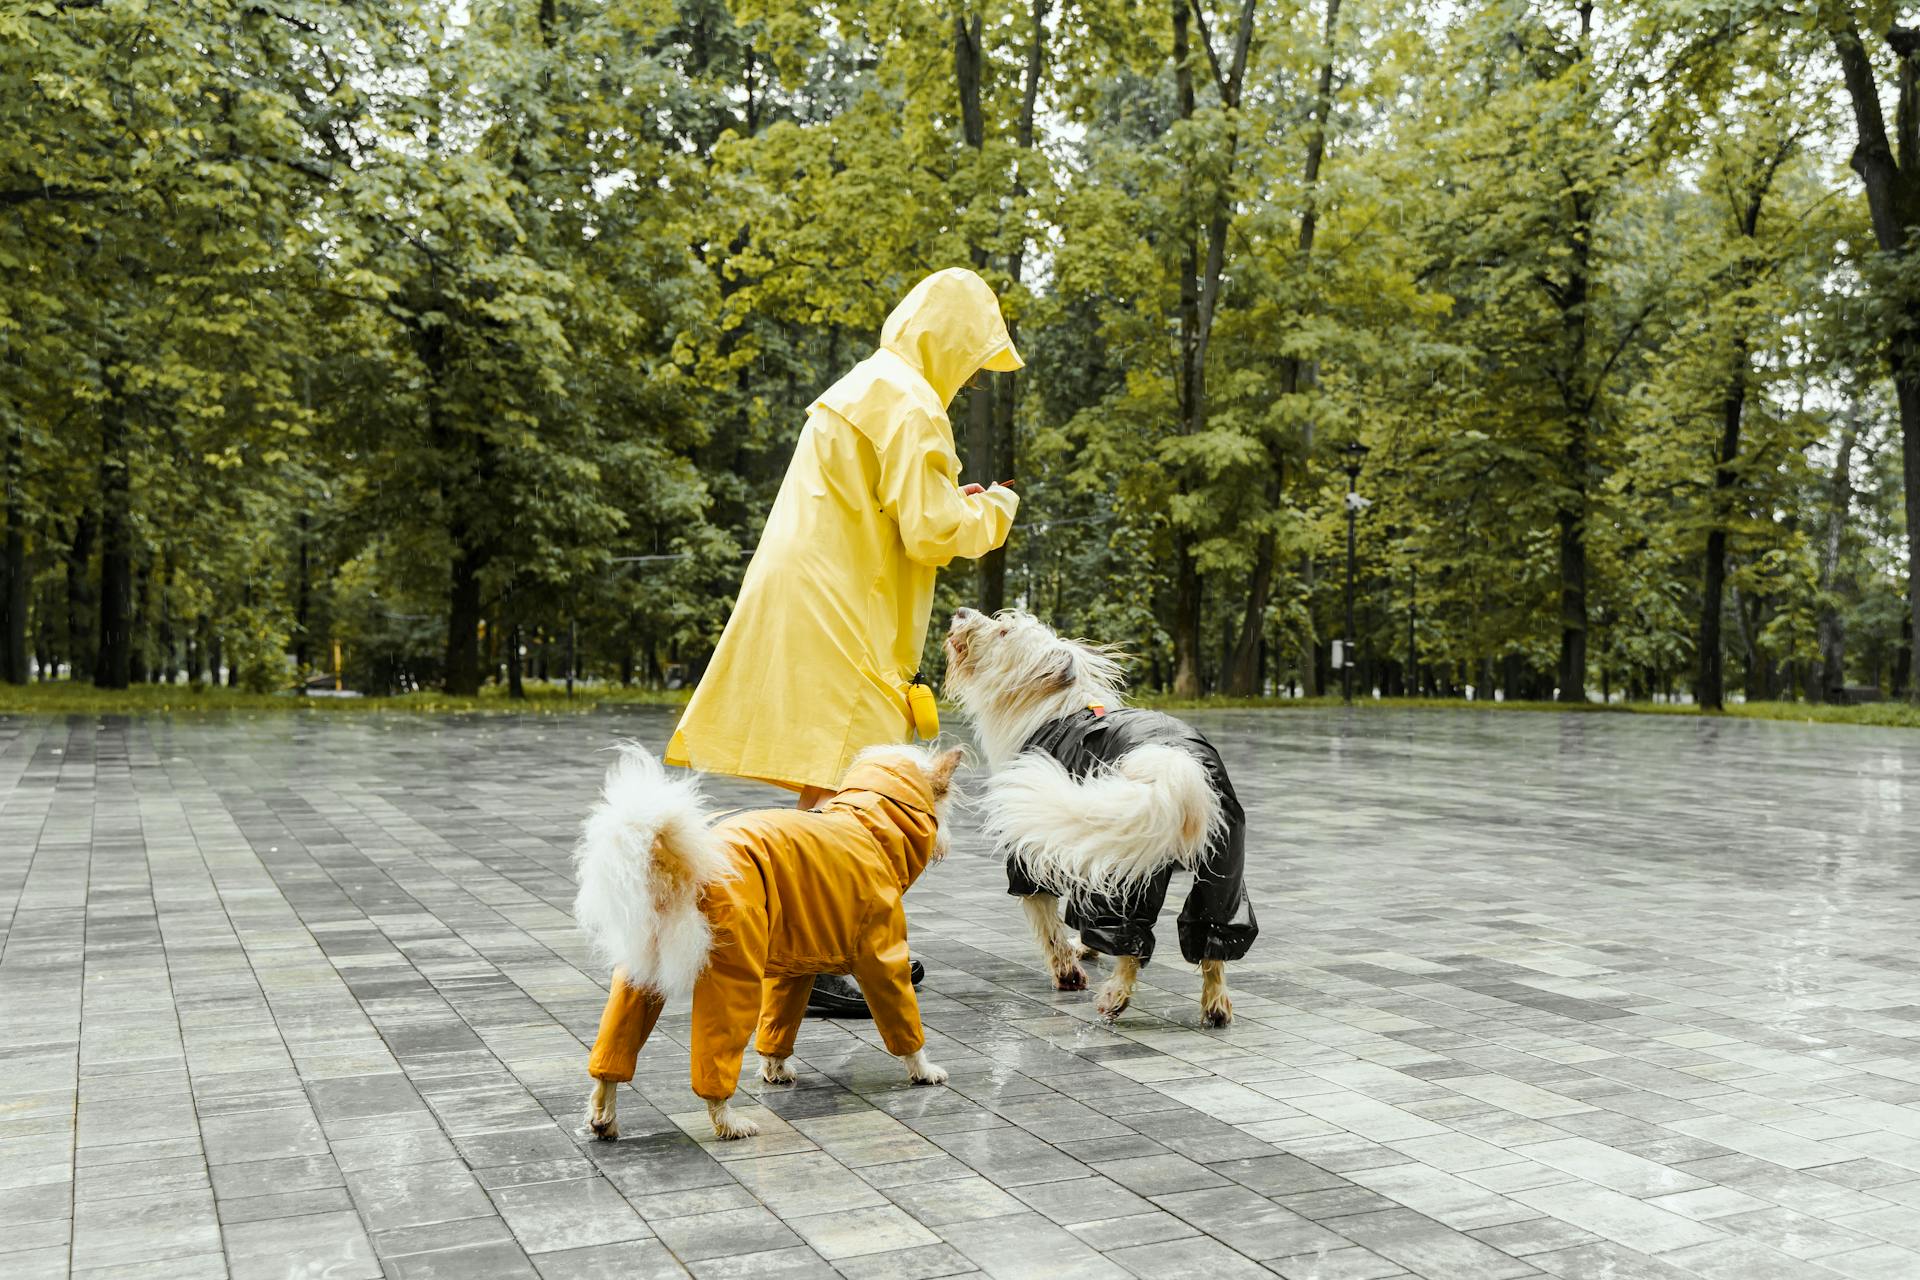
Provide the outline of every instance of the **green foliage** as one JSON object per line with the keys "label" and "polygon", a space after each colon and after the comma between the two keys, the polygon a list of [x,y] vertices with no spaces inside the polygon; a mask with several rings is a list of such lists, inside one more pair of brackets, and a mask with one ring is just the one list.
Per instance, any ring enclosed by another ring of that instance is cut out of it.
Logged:
{"label": "green foliage", "polygon": [[[1754,5],[1423,6],[1266,0],[1189,6],[1187,66],[1174,66],[1175,7],[1023,0],[928,6],[770,0],[401,0],[378,6],[215,0],[173,5],[0,2],[0,553],[26,604],[0,639],[78,680],[229,669],[261,695],[321,672],[376,695],[510,688],[513,673],[684,687],[713,648],[808,404],[871,346],[886,309],[927,269],[971,261],[1001,288],[1029,367],[992,393],[1024,501],[1006,561],[1007,597],[1063,628],[1128,648],[1142,686],[1170,687],[1183,660],[1200,689],[1325,689],[1330,641],[1344,632],[1345,445],[1363,443],[1355,633],[1365,688],[1549,699],[1563,684],[1641,701],[1688,687],[1699,664],[1709,547],[1726,544],[1722,622],[1732,681],[1756,702],[1837,682],[1893,689],[1911,640],[1899,436],[1883,337],[1920,287],[1920,253],[1875,249],[1830,52],[1834,24],[1855,23],[1880,57],[1891,8],[1838,6],[1784,27]],[[939,609],[977,600],[972,565],[942,576]],[[951,412],[963,456],[983,466],[964,397]],[[1250,23],[1243,94],[1228,83],[1241,19]],[[965,90],[958,51],[977,38],[978,103]],[[1739,448],[1721,456],[1736,388]]]}

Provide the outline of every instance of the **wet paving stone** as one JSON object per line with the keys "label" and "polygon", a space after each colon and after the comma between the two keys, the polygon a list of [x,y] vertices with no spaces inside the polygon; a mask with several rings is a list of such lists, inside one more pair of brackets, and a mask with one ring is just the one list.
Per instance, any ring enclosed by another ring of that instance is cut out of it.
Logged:
{"label": "wet paving stone", "polygon": [[[624,1139],[603,1145],[582,1134],[586,1057],[605,987],[571,921],[570,847],[616,738],[662,744],[673,713],[644,709],[576,716],[0,717],[0,1275],[611,1277],[1253,1276],[1346,1277],[1920,1277],[1920,733],[1653,717],[1419,711],[1199,712],[1250,815],[1249,883],[1264,933],[1230,975],[1236,1022],[1202,1027],[1197,974],[1179,961],[1171,918],[1132,1007],[1108,1025],[1088,994],[1052,992],[973,815],[958,815],[953,852],[907,898],[931,1055],[953,1073],[949,1089],[913,1089],[863,1020],[808,1021],[798,1040],[795,1087],[743,1086],[761,1138],[718,1144],[687,1084],[687,1010],[670,1008],[619,1103]],[[715,780],[715,807],[783,803],[771,789]]]}

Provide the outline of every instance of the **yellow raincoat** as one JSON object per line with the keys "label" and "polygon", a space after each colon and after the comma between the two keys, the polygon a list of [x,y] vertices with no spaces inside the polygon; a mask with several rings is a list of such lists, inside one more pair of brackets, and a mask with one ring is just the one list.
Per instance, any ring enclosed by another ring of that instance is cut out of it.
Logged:
{"label": "yellow raincoat", "polygon": [[[936,854],[938,823],[935,800],[924,776],[883,761],[870,761],[848,772],[840,791],[814,811],[772,810],[740,814],[713,827],[734,865],[735,876],[707,887],[701,908],[712,928],[714,947],[694,987],[690,1072],[694,1089],[704,1099],[723,1101],[735,1092],[744,1048],[753,1037],[762,1055],[791,1056],[815,973],[850,973],[857,979],[888,1052],[902,1057],[923,1048],[924,1037],[911,974],[903,896]],[[665,1004],[662,996],[615,977],[588,1067],[596,1080],[631,1081],[638,1056]]]}
{"label": "yellow raincoat", "polygon": [[964,496],[947,408],[959,388],[979,370],[1021,368],[991,288],[973,271],[954,267],[928,276],[890,313],[878,349],[814,402],[719,645],[664,754],[668,764],[764,780],[793,789],[833,787],[862,747],[909,739],[913,725],[904,692],[919,663],[929,621],[936,570],[955,558],[978,558],[1004,543],[1017,508],[1017,495],[1002,486]]}

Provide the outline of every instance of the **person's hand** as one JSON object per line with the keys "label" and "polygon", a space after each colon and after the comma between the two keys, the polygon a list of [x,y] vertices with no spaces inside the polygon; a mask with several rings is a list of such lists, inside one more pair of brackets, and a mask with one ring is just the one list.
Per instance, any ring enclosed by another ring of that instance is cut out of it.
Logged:
{"label": "person's hand", "polygon": [[977,483],[971,483],[964,485],[961,489],[962,496],[974,496],[985,492],[985,487]]}

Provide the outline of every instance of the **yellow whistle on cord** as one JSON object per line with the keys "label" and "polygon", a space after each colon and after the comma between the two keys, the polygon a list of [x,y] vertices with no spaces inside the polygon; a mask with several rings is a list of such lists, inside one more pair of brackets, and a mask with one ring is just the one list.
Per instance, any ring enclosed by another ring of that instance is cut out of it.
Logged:
{"label": "yellow whistle on cord", "polygon": [[908,706],[917,736],[928,741],[938,736],[940,725],[936,696],[921,674],[916,674],[906,691]]}

